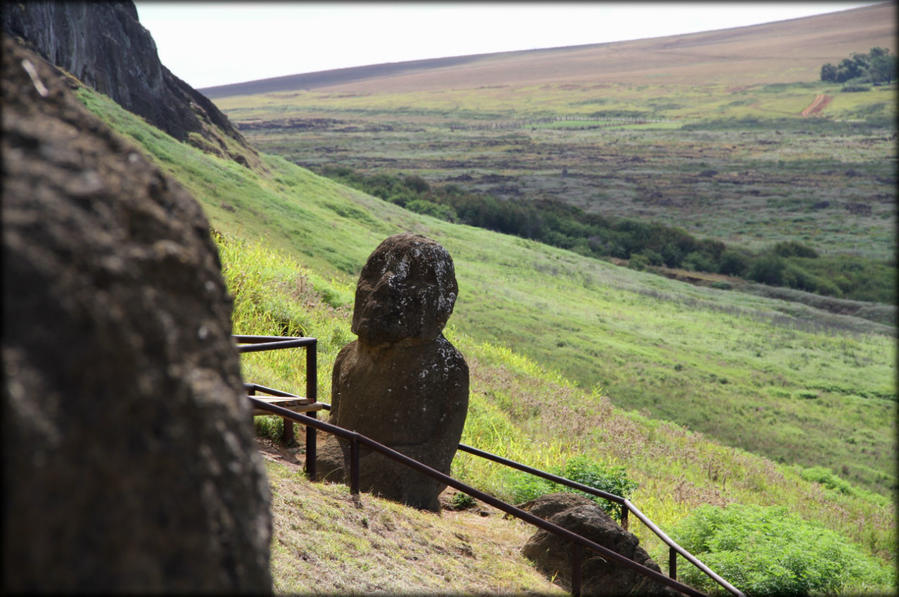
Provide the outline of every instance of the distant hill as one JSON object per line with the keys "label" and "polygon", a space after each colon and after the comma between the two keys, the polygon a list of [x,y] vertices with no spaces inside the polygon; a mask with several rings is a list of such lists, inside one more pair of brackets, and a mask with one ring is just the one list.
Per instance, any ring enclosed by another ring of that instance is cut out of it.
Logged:
{"label": "distant hill", "polygon": [[525,85],[564,81],[577,82],[638,82],[652,76],[655,82],[684,83],[699,80],[729,80],[739,73],[740,81],[752,81],[755,76],[764,76],[766,83],[817,79],[821,65],[827,62],[837,62],[853,52],[865,52],[875,45],[896,51],[895,25],[897,4],[891,2],[828,14],[737,28],[632,41],[399,62],[307,73],[204,88],[199,91],[211,98],[307,89],[343,90],[357,92],[401,92],[497,85]]}

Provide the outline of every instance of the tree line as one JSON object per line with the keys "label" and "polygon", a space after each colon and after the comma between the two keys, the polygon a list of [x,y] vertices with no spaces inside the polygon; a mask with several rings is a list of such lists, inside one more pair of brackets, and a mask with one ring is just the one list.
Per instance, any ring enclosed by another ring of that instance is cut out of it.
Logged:
{"label": "tree line", "polygon": [[554,200],[498,199],[487,194],[469,192],[454,184],[430,184],[420,176],[380,173],[368,175],[343,166],[324,166],[319,173],[337,181],[415,212],[433,216],[450,222],[466,224],[534,240],[596,258],[629,260],[629,266],[635,269],[650,269],[655,266],[724,274],[775,286],[784,286],[823,295],[886,303],[896,302],[894,267],[859,257],[844,256],[822,257],[814,249],[796,241],[779,242],[762,251],[755,252],[714,240],[697,238],[679,227],[622,218],[610,218]]}
{"label": "tree line", "polygon": [[866,54],[854,53],[849,57],[844,59],[836,66],[830,63],[824,64],[821,68],[820,77],[822,81],[830,82],[863,84],[867,83],[875,85],[889,84],[896,80],[896,56],[891,54],[889,50],[881,47],[874,47]]}

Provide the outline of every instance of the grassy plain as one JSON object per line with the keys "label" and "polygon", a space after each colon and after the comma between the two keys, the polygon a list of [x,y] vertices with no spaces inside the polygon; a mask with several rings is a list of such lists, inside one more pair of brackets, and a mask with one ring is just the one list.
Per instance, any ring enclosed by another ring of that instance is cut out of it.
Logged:
{"label": "grassy plain", "polygon": [[[237,333],[314,335],[320,339],[320,393],[327,401],[334,355],[352,336],[349,325],[355,278],[368,254],[385,236],[403,230],[423,233],[443,243],[454,257],[461,292],[447,334],[468,359],[472,374],[471,406],[463,441],[540,467],[555,467],[580,454],[625,469],[639,485],[631,499],[663,528],[669,528],[703,503],[782,505],[838,531],[885,564],[895,563],[894,479],[895,351],[891,328],[855,318],[831,315],[794,303],[697,287],[626,269],[527,241],[417,215],[317,176],[278,157],[262,155],[265,171],[253,171],[174,141],[104,97],[82,89],[84,103],[139,146],[201,201],[215,228],[229,288],[235,296],[234,326]],[[290,565],[309,539],[296,517],[326,521],[334,495],[311,499],[308,512],[298,510],[304,501],[282,487],[285,475],[270,467],[276,494],[276,521],[280,520],[273,550],[278,587],[287,592],[307,586]],[[301,393],[305,385],[302,354],[244,355],[245,378]],[[515,479],[494,466],[461,454],[454,463],[454,475],[508,500]],[[332,540],[360,554],[360,567],[373,566],[368,555],[381,550],[335,528]],[[643,529],[635,529],[653,556],[664,559],[664,548]],[[429,544],[427,524],[405,523],[424,530],[418,541]],[[434,581],[426,575],[409,581],[418,588]],[[357,580],[349,587],[361,591],[376,586]],[[661,419],[683,419],[693,430]],[[353,564],[345,561],[333,565],[345,573]],[[639,403],[622,408],[625,398]],[[824,476],[813,466],[831,469]]]}
{"label": "grassy plain", "polygon": [[[343,93],[315,91],[221,98],[215,101],[258,147],[312,169],[335,163],[361,171],[411,174],[502,198],[555,199],[604,215],[674,222],[696,235],[758,249],[786,240],[799,240],[825,254],[858,254],[882,261],[894,260],[895,200],[895,88],[841,94],[839,85],[815,83],[746,86],[736,89],[717,84],[683,89],[672,85],[608,84],[597,90],[573,84],[548,84],[536,87],[347,96]],[[835,98],[817,118],[800,118],[798,114],[822,93]]]}
{"label": "grassy plain", "polygon": [[[365,67],[230,85],[206,90],[259,147],[312,169],[337,164],[365,172],[418,174],[431,182],[447,182],[502,198],[554,199],[607,215],[673,222],[700,237],[714,238],[756,249],[786,240],[799,240],[825,254],[854,254],[895,265],[896,86],[851,93],[841,91],[843,85],[819,82],[820,66],[881,45],[896,52],[895,6],[888,3],[837,13],[736,29],[615,43],[463,57],[457,60]],[[801,113],[823,95],[832,99],[815,117],[803,118]]]}

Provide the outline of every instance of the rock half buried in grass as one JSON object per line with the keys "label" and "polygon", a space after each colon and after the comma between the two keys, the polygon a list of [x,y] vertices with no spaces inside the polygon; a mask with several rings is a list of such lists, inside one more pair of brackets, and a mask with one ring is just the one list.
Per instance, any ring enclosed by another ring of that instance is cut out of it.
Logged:
{"label": "rock half buried in grass", "polygon": [[[458,290],[451,256],[441,245],[421,235],[399,234],[385,239],[370,256],[361,273],[357,287],[352,330],[359,338],[339,352],[333,371],[331,422],[358,432],[447,474],[459,442],[467,413],[469,378],[465,359],[441,333],[453,309]],[[360,453],[360,488],[419,508],[439,510],[438,496],[445,485],[379,454],[363,449]],[[326,478],[342,465],[349,471],[347,445],[339,453],[336,442],[324,441],[321,452],[320,469]]]}
{"label": "rock half buried in grass", "polygon": [[[639,545],[638,539],[619,525],[593,501],[588,498],[569,493],[559,493],[542,496],[521,506],[535,515],[580,535],[655,571],[660,571],[659,567]],[[667,587],[611,560],[605,560],[598,553],[585,549],[582,567],[582,595],[678,595]],[[571,590],[570,542],[544,530],[540,530],[528,540],[521,552],[536,564],[539,569],[549,576],[555,578],[555,582],[564,588]]]}

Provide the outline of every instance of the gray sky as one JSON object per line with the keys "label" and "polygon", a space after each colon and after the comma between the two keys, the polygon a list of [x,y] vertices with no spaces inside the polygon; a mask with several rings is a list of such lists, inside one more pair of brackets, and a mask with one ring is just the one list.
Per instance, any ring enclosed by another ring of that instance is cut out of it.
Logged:
{"label": "gray sky", "polygon": [[461,55],[619,41],[751,25],[849,9],[873,2],[705,2],[697,3],[663,2],[493,3],[485,2],[445,3],[430,2],[374,3],[331,2],[327,3],[299,2],[245,3],[232,2],[136,2],[141,23],[153,34],[161,60],[172,72],[195,88],[354,66]]}

